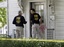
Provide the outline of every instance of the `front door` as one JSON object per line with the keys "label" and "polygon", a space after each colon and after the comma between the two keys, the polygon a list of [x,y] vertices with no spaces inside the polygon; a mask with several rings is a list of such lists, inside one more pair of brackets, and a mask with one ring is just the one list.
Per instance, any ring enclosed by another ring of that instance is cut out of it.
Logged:
{"label": "front door", "polygon": [[[44,21],[44,4],[40,2],[30,2],[30,9],[33,8],[36,10],[36,13],[38,13],[42,17],[42,19]],[[30,23],[30,36],[32,37],[32,23]],[[30,14],[31,15],[31,14]],[[30,17],[31,17],[31,16]],[[44,36],[45,37],[45,36]]]}

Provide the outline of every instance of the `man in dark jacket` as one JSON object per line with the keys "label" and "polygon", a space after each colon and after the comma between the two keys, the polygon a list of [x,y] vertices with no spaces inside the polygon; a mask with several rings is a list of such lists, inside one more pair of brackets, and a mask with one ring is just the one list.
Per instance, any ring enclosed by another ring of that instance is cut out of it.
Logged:
{"label": "man in dark jacket", "polygon": [[31,9],[30,12],[31,10],[31,16],[32,28],[32,37],[35,38],[39,38],[39,24],[40,22],[39,21],[41,17],[40,16],[38,13],[36,13],[35,9]]}
{"label": "man in dark jacket", "polygon": [[23,32],[24,25],[22,25],[27,23],[25,19],[22,15],[21,11],[19,11],[17,16],[14,18],[13,23],[14,24],[16,25],[16,38],[23,38],[24,36],[24,30]]}

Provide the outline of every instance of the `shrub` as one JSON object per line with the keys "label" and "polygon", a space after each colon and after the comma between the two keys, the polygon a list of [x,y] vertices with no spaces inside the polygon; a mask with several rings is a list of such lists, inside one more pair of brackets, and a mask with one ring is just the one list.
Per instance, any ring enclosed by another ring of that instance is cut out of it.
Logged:
{"label": "shrub", "polygon": [[4,27],[6,24],[7,23],[6,18],[6,8],[0,8],[0,28]]}
{"label": "shrub", "polygon": [[31,40],[30,41],[28,40],[24,40],[22,39],[18,40],[14,39],[16,40],[9,39],[5,39],[5,40],[0,39],[0,47],[64,47],[64,42],[57,42],[53,41],[55,42],[49,41],[43,41],[37,40],[39,41],[33,40],[35,41]]}
{"label": "shrub", "polygon": [[7,1],[5,0],[0,0],[0,2]]}

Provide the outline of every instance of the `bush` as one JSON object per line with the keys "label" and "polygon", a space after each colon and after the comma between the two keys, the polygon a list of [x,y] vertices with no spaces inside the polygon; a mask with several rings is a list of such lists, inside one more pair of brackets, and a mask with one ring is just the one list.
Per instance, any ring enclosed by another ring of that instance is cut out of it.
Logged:
{"label": "bush", "polygon": [[5,0],[0,0],[0,2],[7,1]]}
{"label": "bush", "polygon": [[7,23],[6,19],[7,21],[6,16],[7,11],[6,8],[0,8],[0,28],[4,27]]}
{"label": "bush", "polygon": [[33,40],[35,41],[31,40],[30,41],[28,40],[15,40],[17,39],[14,40],[10,39],[12,40],[8,39],[10,40],[5,39],[7,40],[0,40],[0,47],[64,47],[64,42],[57,42],[45,41],[41,41],[37,40],[39,41]]}

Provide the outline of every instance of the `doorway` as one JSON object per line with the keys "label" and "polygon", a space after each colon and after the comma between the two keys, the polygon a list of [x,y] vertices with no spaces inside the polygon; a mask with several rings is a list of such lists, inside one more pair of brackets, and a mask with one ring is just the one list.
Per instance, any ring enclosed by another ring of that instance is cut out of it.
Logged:
{"label": "doorway", "polygon": [[[36,14],[37,13],[41,16],[43,21],[44,21],[44,4],[40,2],[30,2],[30,9],[33,8],[36,10]],[[30,21],[30,37],[32,37],[32,23]],[[30,13],[30,17],[31,19],[31,15]],[[44,35],[44,37],[45,37],[45,36]]]}

